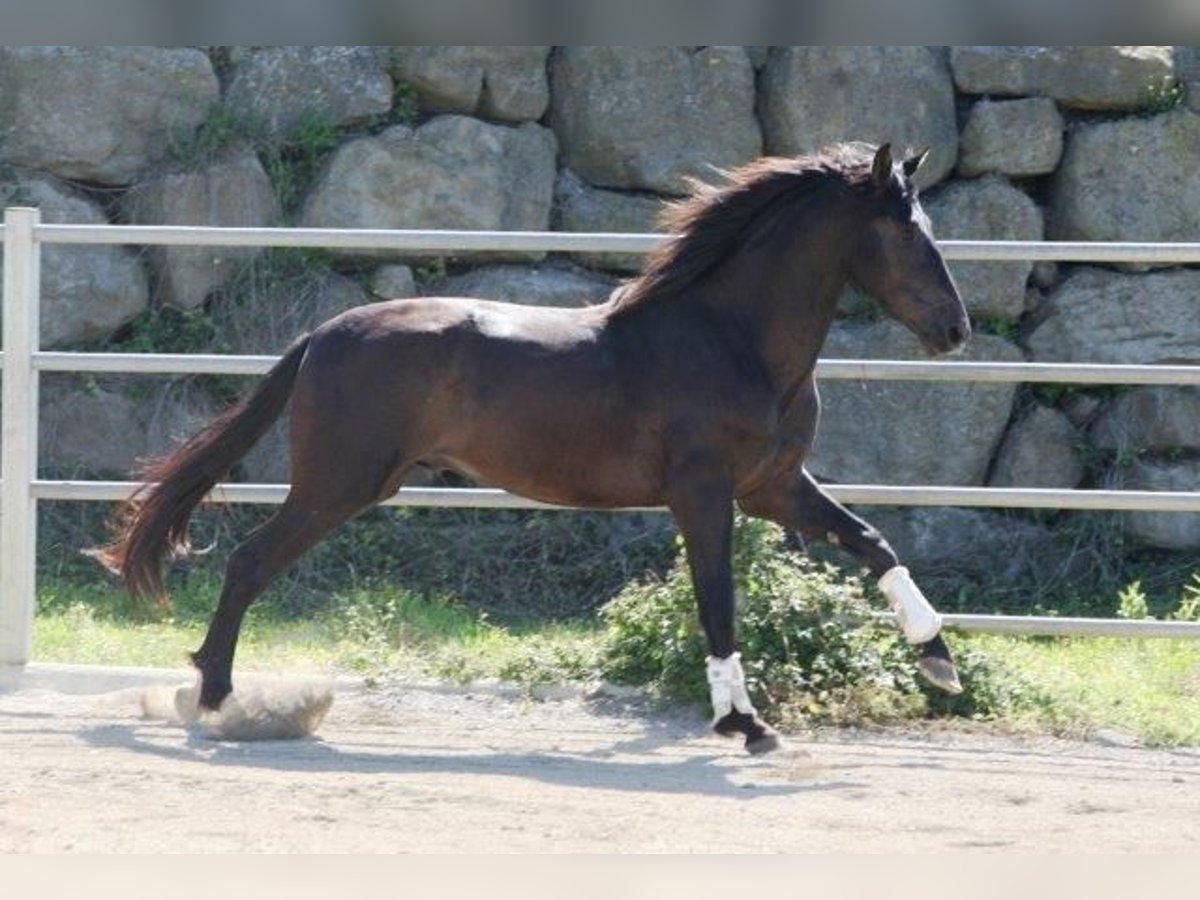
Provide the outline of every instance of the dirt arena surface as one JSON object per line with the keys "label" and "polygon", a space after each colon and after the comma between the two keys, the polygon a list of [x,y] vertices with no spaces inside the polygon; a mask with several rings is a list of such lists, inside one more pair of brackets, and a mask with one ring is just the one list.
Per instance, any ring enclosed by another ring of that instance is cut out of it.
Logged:
{"label": "dirt arena surface", "polygon": [[1044,739],[961,734],[842,733],[791,737],[789,751],[762,760],[746,757],[738,744],[712,735],[698,714],[657,712],[634,700],[602,697],[534,701],[492,692],[465,693],[420,686],[341,690],[315,739],[226,744],[192,736],[179,725],[142,717],[140,686],[78,694],[27,682],[0,694],[0,852],[558,852],[1065,851],[1088,852],[1194,850],[1200,846],[1200,750],[1163,751]]}

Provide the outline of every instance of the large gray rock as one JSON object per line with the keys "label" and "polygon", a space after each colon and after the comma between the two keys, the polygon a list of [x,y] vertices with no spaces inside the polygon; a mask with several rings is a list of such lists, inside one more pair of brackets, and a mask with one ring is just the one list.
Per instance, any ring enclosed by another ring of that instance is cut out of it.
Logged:
{"label": "large gray rock", "polygon": [[1028,337],[1027,343],[1034,360],[1041,362],[1080,362],[1117,364],[1200,363],[1200,319],[1197,315],[1196,297],[1200,295],[1200,270],[1176,270],[1133,275],[1085,267],[1066,279],[1049,297],[1044,306],[1046,318]]}
{"label": "large gray rock", "polygon": [[684,176],[704,176],[712,167],[729,168],[749,161],[761,154],[762,143],[755,111],[755,78],[748,56],[741,47],[708,47],[698,50],[676,47],[563,47],[552,58],[550,123],[562,145],[563,163],[594,186],[650,190],[670,194],[684,193]]}
{"label": "large gray rock", "polygon": [[767,153],[779,155],[812,153],[829,144],[850,140],[893,144],[898,150],[930,148],[930,155],[918,175],[918,184],[925,188],[951,173],[957,156],[958,140],[953,83],[942,52],[926,47],[845,46],[841,47],[773,47],[761,77],[760,110]]}
{"label": "large gray rock", "polygon": [[392,107],[393,83],[387,67],[388,58],[386,48],[359,46],[274,46],[236,52],[232,77],[226,91],[225,102],[230,108],[261,123],[273,138],[283,138],[308,117],[335,125],[345,125],[388,112]]}
{"label": "large gray rock", "polygon": [[989,483],[997,487],[1055,488],[1072,489],[1081,482],[1085,471],[1080,448],[1082,437],[1068,417],[1059,411],[1039,404],[1034,406],[1008,430],[998,451]]}
{"label": "large gray rock", "polygon": [[128,478],[135,472],[141,460],[163,454],[191,436],[216,415],[215,405],[188,379],[152,380],[124,377],[104,377],[83,390],[77,376],[53,375],[45,377],[40,398],[39,458],[43,469],[65,477],[86,474]]}
{"label": "large gray rock", "polygon": [[[1015,387],[1011,384],[924,383],[895,381],[825,381],[820,386],[823,407],[821,421],[809,469],[820,477],[845,483],[981,485],[1011,413]],[[882,359],[926,359],[917,338],[891,320],[865,323],[838,323],[828,337],[821,356],[831,358]],[[967,346],[963,359],[1019,362],[1022,353],[1001,338],[977,334]]]}
{"label": "large gray rock", "polygon": [[1049,529],[1009,513],[956,508],[935,508],[918,507],[905,509],[865,508],[856,511],[882,532],[937,607],[943,582],[948,590],[958,590],[964,579],[987,580],[993,585],[1009,583],[1051,571],[1057,563],[1052,534]]}
{"label": "large gray rock", "polygon": [[[625,193],[591,187],[567,168],[560,172],[555,187],[555,207],[554,226],[557,231],[579,232],[648,233],[658,231],[658,218],[663,209],[663,201],[653,195]],[[590,267],[621,272],[639,272],[643,265],[646,255],[634,253],[573,253],[570,257]]]}
{"label": "large gray rock", "polygon": [[444,296],[465,296],[527,305],[565,307],[576,307],[596,304],[604,301],[615,287],[615,281],[573,269],[556,267],[494,266],[476,269],[464,274],[447,278],[428,288],[428,293]]}
{"label": "large gray rock", "polygon": [[[213,163],[196,172],[166,174],[139,184],[125,196],[124,213],[132,223],[200,226],[259,227],[275,225],[280,215],[278,196],[258,159],[252,152],[245,151]],[[243,264],[260,253],[262,248],[165,246],[151,248],[148,253],[156,272],[160,300],[180,308],[191,309],[200,306],[211,293],[229,280]]]}
{"label": "large gray rock", "polygon": [[1094,241],[1194,241],[1200,230],[1200,115],[1183,108],[1153,118],[1130,118],[1076,127],[1068,136],[1062,163],[1053,182],[1049,235],[1052,239]]}
{"label": "large gray rock", "polygon": [[1151,100],[1151,87],[1174,75],[1171,47],[1152,46],[956,46],[951,48],[950,60],[955,82],[961,91],[975,94],[1048,96],[1069,107],[1102,110],[1134,110],[1144,107]]}
{"label": "large gray rock", "polygon": [[1185,105],[1194,112],[1200,113],[1200,46],[1174,46],[1176,75],[1183,90],[1183,97]]}
{"label": "large gray rock", "polygon": [[1026,177],[1047,174],[1054,171],[1062,156],[1064,123],[1054,101],[1047,98],[1028,98],[1002,101],[980,100],[973,106],[960,136],[958,174],[968,177],[994,172],[1015,177]]}
{"label": "large gray rock", "polygon": [[[1126,529],[1137,541],[1154,547],[1176,550],[1189,550],[1200,548],[1200,514],[1192,513],[1139,511],[1123,513],[1122,518]],[[1148,460],[1137,460],[1121,475],[1120,484],[1121,489],[1164,492],[1200,492],[1200,461],[1194,460],[1167,462]]]}
{"label": "large gray rock", "polygon": [[[311,227],[350,228],[497,230],[546,230],[549,226],[555,175],[556,142],[552,132],[531,122],[517,127],[492,125],[464,116],[441,116],[416,129],[397,125],[376,136],[350,141],[340,147],[305,203],[301,224]],[[371,251],[344,251],[347,255],[379,256]],[[399,255],[417,259],[430,254],[412,253]]]}
{"label": "large gray rock", "polygon": [[165,158],[172,143],[187,141],[220,96],[218,82],[208,57],[198,49],[135,47],[11,47],[0,50],[0,162],[53,173],[61,177],[110,185],[131,183],[142,172]]}
{"label": "large gray rock", "polygon": [[[146,273],[136,255],[125,247],[98,245],[47,245],[41,251],[41,290],[40,341],[43,348],[104,338],[148,308],[149,292]],[[50,224],[107,224],[106,217],[99,207],[81,194],[51,180],[23,178],[0,184],[0,192],[6,205],[40,207],[42,222]]]}
{"label": "large gray rock", "polygon": [[1189,386],[1140,386],[1120,395],[1097,417],[1089,432],[1092,443],[1101,448],[1121,451],[1138,450],[1157,452],[1179,450],[1200,451],[1200,388]]}
{"label": "large gray rock", "polygon": [[512,122],[535,121],[543,117],[549,102],[549,88],[546,69],[550,46],[400,46],[392,49],[391,71],[397,80],[414,88],[422,111],[433,113],[461,113]]}
{"label": "large gray rock", "polygon": [[39,455],[41,466],[60,476],[75,476],[84,473],[128,477],[145,449],[145,434],[137,415],[137,404],[125,393],[104,389],[82,390],[77,386],[67,386],[47,377],[40,391]]}
{"label": "large gray rock", "polygon": [[415,281],[415,277],[412,268],[406,265],[398,264],[383,265],[373,273],[370,283],[370,290],[373,295],[381,299],[400,299],[414,297],[419,294]]}
{"label": "large gray rock", "polygon": [[[953,182],[923,202],[939,239],[1041,241],[1045,235],[1041,211],[1029,196],[997,176],[988,176],[974,181]],[[994,318],[1016,318],[1024,311],[1027,282],[1033,267],[1032,262],[960,261],[947,263],[965,303],[973,315]]]}

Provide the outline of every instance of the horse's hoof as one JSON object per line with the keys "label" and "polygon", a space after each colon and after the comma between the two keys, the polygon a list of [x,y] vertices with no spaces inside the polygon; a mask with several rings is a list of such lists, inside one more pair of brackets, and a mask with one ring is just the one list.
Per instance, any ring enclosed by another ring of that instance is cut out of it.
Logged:
{"label": "horse's hoof", "polygon": [[745,745],[745,749],[752,755],[757,756],[763,755],[779,749],[783,746],[782,742],[778,734],[773,731],[770,731],[757,737],[753,738],[747,737]]}
{"label": "horse's hoof", "polygon": [[207,680],[202,682],[199,692],[198,705],[202,710],[210,712],[219,712],[224,701],[232,692],[232,683],[219,684]]}
{"label": "horse's hoof", "polygon": [[719,735],[725,737],[736,737],[744,734],[748,734],[754,723],[754,719],[752,715],[733,710],[712,724],[713,730]]}
{"label": "horse's hoof", "polygon": [[917,666],[920,673],[933,685],[953,695],[961,694],[963,689],[953,662],[949,660],[931,656],[921,656],[918,661]]}
{"label": "horse's hoof", "polygon": [[714,732],[725,737],[745,736],[745,748],[751,755],[761,755],[779,748],[783,745],[778,734],[753,713],[745,713],[733,710],[713,724]]}

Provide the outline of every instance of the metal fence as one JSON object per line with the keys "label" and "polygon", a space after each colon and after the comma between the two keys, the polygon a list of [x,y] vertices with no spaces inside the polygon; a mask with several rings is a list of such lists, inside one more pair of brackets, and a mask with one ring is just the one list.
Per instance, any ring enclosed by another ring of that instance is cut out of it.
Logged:
{"label": "metal fence", "polygon": [[[664,239],[658,235],[440,231],[357,230],[41,224],[37,209],[8,208],[4,216],[3,353],[3,414],[0,442],[0,664],[24,665],[31,652],[35,591],[36,515],[38,500],[114,501],[127,497],[138,485],[132,482],[45,480],[38,478],[38,381],[40,372],[262,374],[276,361],[272,356],[81,353],[40,351],[38,334],[40,251],[44,244],[354,248],[402,251],[648,252]],[[821,360],[817,370],[821,379],[1200,385],[1200,365],[1107,365],[934,361]],[[866,504],[1200,512],[1200,492],[1169,492],[879,485],[832,485],[829,492],[843,503]],[[1161,263],[1200,263],[1200,243],[1121,243],[946,241],[940,244],[946,259]],[[1200,623],[1007,616],[946,615],[947,625],[967,630],[1013,633],[1200,637]],[[389,505],[453,507],[540,508],[545,505],[493,489],[401,489]],[[217,486],[213,498],[227,502],[279,503],[286,494],[287,485],[231,484]]]}

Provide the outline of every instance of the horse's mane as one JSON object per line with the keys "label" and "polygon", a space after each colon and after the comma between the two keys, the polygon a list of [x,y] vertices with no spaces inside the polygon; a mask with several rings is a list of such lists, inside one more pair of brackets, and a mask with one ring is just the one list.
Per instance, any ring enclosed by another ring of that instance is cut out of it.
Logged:
{"label": "horse's mane", "polygon": [[808,205],[825,192],[819,189],[833,184],[850,185],[862,183],[871,173],[872,149],[860,144],[839,144],[814,155],[788,158],[765,157],[738,169],[719,173],[727,183],[717,186],[689,178],[690,196],[666,206],[659,223],[672,236],[648,257],[640,276],[618,287],[612,298],[614,315],[681,293],[715,271],[734,251],[780,221],[786,213]]}

